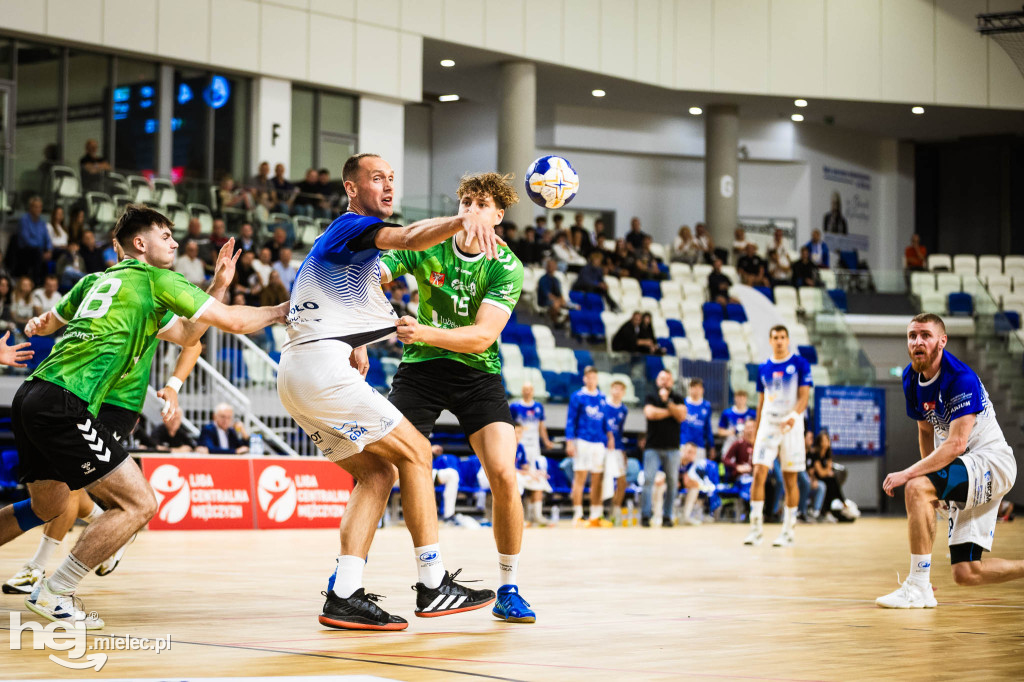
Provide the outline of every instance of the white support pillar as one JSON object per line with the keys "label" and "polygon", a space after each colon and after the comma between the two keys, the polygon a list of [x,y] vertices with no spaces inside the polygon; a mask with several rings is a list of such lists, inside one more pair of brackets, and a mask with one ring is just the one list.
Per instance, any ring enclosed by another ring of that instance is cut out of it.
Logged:
{"label": "white support pillar", "polygon": [[516,224],[521,230],[533,222],[534,206],[525,195],[524,174],[536,155],[535,133],[536,129],[536,69],[534,63],[522,62],[510,62],[501,65],[500,86],[501,97],[498,134],[498,170],[503,173],[513,173],[515,186],[521,201],[506,212],[506,219]]}

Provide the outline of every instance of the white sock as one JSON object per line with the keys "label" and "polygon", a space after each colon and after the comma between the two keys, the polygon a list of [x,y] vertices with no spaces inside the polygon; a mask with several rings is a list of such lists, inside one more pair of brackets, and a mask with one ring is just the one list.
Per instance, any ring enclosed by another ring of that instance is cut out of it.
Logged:
{"label": "white sock", "polygon": [[583,507],[582,505],[575,505],[573,513],[573,521],[581,520],[584,516]]}
{"label": "white sock", "polygon": [[760,501],[750,501],[750,521],[751,525],[760,528],[763,522],[763,516],[764,500]]}
{"label": "white sock", "polygon": [[909,579],[922,586],[930,584],[931,554],[911,554],[911,566]]}
{"label": "white sock", "polygon": [[498,553],[499,579],[499,586],[510,585],[517,585],[517,571],[519,560],[519,554],[509,555]]}
{"label": "white sock", "polygon": [[794,532],[795,528],[798,507],[784,507],[784,516],[783,531],[791,534]]}
{"label": "white sock", "polygon": [[533,517],[536,522],[540,522],[544,521],[543,508],[543,501],[536,501],[532,503],[533,505]]}
{"label": "white sock", "polygon": [[49,587],[52,591],[60,593],[73,593],[77,588],[81,580],[89,573],[91,569],[83,564],[71,554],[69,554],[54,573],[48,580]]}
{"label": "white sock", "polygon": [[94,501],[92,510],[90,511],[88,515],[82,518],[85,523],[90,524],[100,517],[105,511],[98,505]]}
{"label": "white sock", "polygon": [[603,505],[599,505],[591,504],[589,510],[589,519],[594,520],[599,519],[603,517]]}
{"label": "white sock", "polygon": [[337,565],[334,578],[333,592],[339,597],[348,598],[356,591],[363,586],[363,571],[366,561],[361,557],[350,555],[339,555],[337,559]]}
{"label": "white sock", "polygon": [[445,575],[445,571],[441,557],[439,543],[413,548],[417,559],[419,581],[429,588],[435,588],[439,587]]}
{"label": "white sock", "polygon": [[683,520],[688,519],[691,515],[696,502],[699,496],[700,492],[699,488],[691,488],[686,490],[683,512]]}
{"label": "white sock", "polygon": [[62,544],[62,540],[56,540],[44,534],[41,537],[40,542],[35,554],[27,565],[44,571],[46,566],[53,557],[54,554]]}

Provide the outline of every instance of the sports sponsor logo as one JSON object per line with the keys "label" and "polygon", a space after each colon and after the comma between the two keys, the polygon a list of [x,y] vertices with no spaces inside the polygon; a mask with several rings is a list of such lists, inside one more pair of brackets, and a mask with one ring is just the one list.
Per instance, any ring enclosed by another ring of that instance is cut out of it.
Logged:
{"label": "sports sponsor logo", "polygon": [[156,494],[158,504],[157,519],[168,524],[176,524],[188,518],[195,520],[226,519],[243,519],[248,510],[251,514],[249,490],[244,488],[228,488],[218,485],[210,473],[196,471],[183,476],[177,465],[164,464],[157,467],[150,476],[149,481]]}
{"label": "sports sponsor logo", "polygon": [[320,306],[315,302],[311,301],[307,301],[302,303],[298,303],[292,306],[289,311],[289,315],[293,315],[298,313],[304,310],[317,310]]}
{"label": "sports sponsor logo", "polygon": [[436,560],[438,556],[436,552],[432,551],[428,551],[420,554],[419,556],[419,560],[425,562],[432,562]]}
{"label": "sports sponsor logo", "polygon": [[432,271],[429,278],[429,283],[433,286],[439,287],[444,285],[445,278],[445,274],[440,272]]}
{"label": "sports sponsor logo", "polygon": [[172,524],[177,523],[184,519],[190,507],[190,487],[175,465],[166,464],[158,467],[150,477],[149,481],[154,490],[158,503],[158,510],[156,515],[159,520]]}
{"label": "sports sponsor logo", "polygon": [[359,426],[357,422],[353,421],[348,421],[339,426],[331,427],[339,432],[342,436],[347,438],[352,441],[356,441],[368,432],[368,429]]}
{"label": "sports sponsor logo", "polygon": [[393,420],[386,417],[381,418],[381,431],[386,431],[394,424]]}
{"label": "sports sponsor logo", "polygon": [[296,485],[281,466],[273,465],[266,468],[259,477],[257,485],[257,500],[262,511],[264,511],[272,521],[283,522],[290,518],[295,512],[297,501]]}
{"label": "sports sponsor logo", "polygon": [[927,561],[922,561],[918,562],[917,567],[921,569],[926,569],[930,568],[931,564],[931,562]]}
{"label": "sports sponsor logo", "polygon": [[953,413],[965,407],[969,407],[970,404],[968,400],[957,404],[950,410],[950,413]]}
{"label": "sports sponsor logo", "polygon": [[934,411],[936,406],[936,402],[932,401],[932,402],[922,402],[922,408],[925,412]]}
{"label": "sports sponsor logo", "polygon": [[[476,295],[476,281],[467,281],[456,278],[451,283],[452,289],[456,291],[468,291],[472,297]],[[442,274],[442,282],[444,276]]]}
{"label": "sports sponsor logo", "polygon": [[320,445],[323,441],[323,437],[318,430],[313,433],[309,436],[314,444]]}

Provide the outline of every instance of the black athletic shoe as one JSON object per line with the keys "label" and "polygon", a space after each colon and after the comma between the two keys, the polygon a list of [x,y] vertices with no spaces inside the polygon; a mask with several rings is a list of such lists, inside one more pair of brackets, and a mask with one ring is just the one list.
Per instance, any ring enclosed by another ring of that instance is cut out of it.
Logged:
{"label": "black athletic shoe", "polygon": [[436,617],[478,609],[486,606],[495,601],[496,596],[493,590],[472,590],[456,582],[455,578],[460,574],[462,569],[458,569],[453,573],[446,573],[439,587],[435,588],[429,588],[422,583],[417,583],[412,589],[417,592],[417,606],[414,614],[419,617]]}
{"label": "black athletic shoe", "polygon": [[338,597],[333,591],[321,593],[327,598],[322,613],[318,619],[320,624],[330,627],[342,629],[395,631],[407,629],[409,623],[403,618],[389,614],[378,607],[376,603],[382,596],[365,593],[364,588],[360,588],[347,599]]}
{"label": "black athletic shoe", "polygon": [[644,527],[649,527],[651,526],[651,522],[649,517],[643,517],[641,520],[641,526]]}
{"label": "black athletic shoe", "polygon": [[673,519],[669,517],[663,517],[662,523],[662,527],[674,527],[675,523]]}

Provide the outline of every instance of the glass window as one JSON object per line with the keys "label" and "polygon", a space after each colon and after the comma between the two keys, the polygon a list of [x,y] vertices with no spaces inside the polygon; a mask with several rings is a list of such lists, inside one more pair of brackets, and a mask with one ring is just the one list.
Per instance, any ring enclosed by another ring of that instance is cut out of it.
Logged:
{"label": "glass window", "polygon": [[13,80],[13,69],[14,63],[13,61],[14,49],[12,40],[0,38],[0,80]]}
{"label": "glass window", "polygon": [[320,128],[322,132],[349,134],[355,134],[355,98],[350,96],[325,93],[321,95],[321,123]]}
{"label": "glass window", "polygon": [[214,80],[208,72],[189,69],[176,69],[174,73],[174,100],[172,124],[173,137],[172,174],[177,178],[204,180],[208,178],[208,154],[207,139],[210,108],[206,104],[206,99],[219,104],[225,96],[224,80]]}
{"label": "glass window", "polygon": [[315,93],[312,91],[292,88],[291,140],[291,164],[286,174],[294,182],[298,182],[304,179],[306,170],[313,166],[314,114],[314,99]]}
{"label": "glass window", "polygon": [[[68,62],[68,99],[67,120],[64,137],[64,157],[66,164],[79,169],[83,192],[102,191],[104,186],[102,169],[104,165],[109,168],[105,152],[106,148],[105,141],[106,99],[108,91],[110,57],[92,53],[70,50]],[[89,156],[92,163],[82,164]]]}
{"label": "glass window", "polygon": [[156,169],[156,130],[158,121],[157,106],[158,71],[156,63],[118,57],[116,66],[117,82],[111,94],[115,132],[114,169],[125,175],[138,174]]}
{"label": "glass window", "polygon": [[207,93],[204,98],[214,112],[213,159],[214,163],[213,176],[215,182],[226,174],[232,175],[237,186],[245,186],[248,176],[253,174],[248,170],[247,156],[249,144],[249,79],[214,75]]}
{"label": "glass window", "polygon": [[[19,197],[23,202],[29,195],[40,194],[48,204],[52,204],[51,168],[60,163],[61,151],[57,145],[58,139],[61,48],[18,42],[17,47],[16,79],[18,87],[16,101],[14,167],[14,181]],[[65,190],[71,193],[74,189],[69,183]]]}

